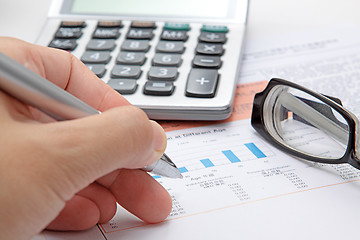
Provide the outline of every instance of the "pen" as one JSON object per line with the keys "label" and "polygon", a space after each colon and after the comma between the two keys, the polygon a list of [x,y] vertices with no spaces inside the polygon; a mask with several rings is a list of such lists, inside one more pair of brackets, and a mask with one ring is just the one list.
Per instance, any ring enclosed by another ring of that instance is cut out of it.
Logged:
{"label": "pen", "polygon": [[[48,115],[57,120],[68,120],[80,118],[101,113],[61,88],[35,73],[25,67],[2,53],[0,53],[0,89],[19,100],[25,103],[37,108]],[[180,171],[167,155],[165,153],[158,161],[146,167],[142,168],[142,170],[158,175],[171,178],[182,178]]]}

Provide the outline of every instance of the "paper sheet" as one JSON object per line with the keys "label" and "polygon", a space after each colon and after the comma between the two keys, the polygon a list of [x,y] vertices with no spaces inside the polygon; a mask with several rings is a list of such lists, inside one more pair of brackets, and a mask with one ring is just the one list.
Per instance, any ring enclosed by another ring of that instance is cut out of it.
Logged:
{"label": "paper sheet", "polygon": [[[168,144],[167,152],[186,177],[182,180],[156,178],[170,193],[173,199],[173,211],[166,221],[160,224],[150,225],[142,222],[120,208],[114,219],[89,231],[74,234],[44,233],[46,239],[191,239],[349,239],[357,236],[360,210],[360,172],[346,164],[340,165],[316,164],[295,159],[284,154],[271,146],[256,134],[246,117],[239,117],[226,122],[189,124],[185,126],[178,122],[165,122],[163,126],[167,128]],[[360,57],[360,37],[353,36],[356,29],[345,26],[311,31],[297,34],[259,41],[252,41],[247,47],[240,83],[248,89],[265,85],[263,81],[273,77],[280,77],[295,81],[342,99],[346,107],[360,113],[357,94]],[[244,109],[242,116],[250,116],[249,102],[237,107]],[[244,95],[251,96],[251,91]]]}

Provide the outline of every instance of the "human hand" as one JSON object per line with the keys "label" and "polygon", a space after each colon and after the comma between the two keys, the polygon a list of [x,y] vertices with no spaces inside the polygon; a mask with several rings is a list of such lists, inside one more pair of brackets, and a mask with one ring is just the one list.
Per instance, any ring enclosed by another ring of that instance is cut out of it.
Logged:
{"label": "human hand", "polygon": [[100,80],[84,65],[70,54],[64,51],[32,45],[12,38],[0,38],[0,51],[99,110],[102,114],[74,120],[57,122],[39,111],[24,104],[0,91],[0,224],[0,230],[4,239],[27,239],[45,229],[60,230],[80,230],[90,228],[96,224],[109,221],[116,212],[116,202],[146,222],[155,223],[164,220],[171,211],[171,198],[165,189],[147,173],[137,169],[151,164],[160,158],[166,148],[166,135],[158,124],[149,120],[144,112],[128,103],[125,99]]}

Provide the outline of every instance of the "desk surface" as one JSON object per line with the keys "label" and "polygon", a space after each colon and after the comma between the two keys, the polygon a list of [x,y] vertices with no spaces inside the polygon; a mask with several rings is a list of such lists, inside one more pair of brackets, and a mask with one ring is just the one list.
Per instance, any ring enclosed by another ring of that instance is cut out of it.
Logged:
{"label": "desk surface", "polygon": [[[348,22],[354,22],[360,25],[360,16],[358,12],[360,8],[360,1],[354,0],[319,0],[315,1],[311,0],[294,1],[278,0],[250,0],[250,6],[248,26],[248,38],[257,38],[275,34],[279,34],[290,31],[294,31],[314,26],[330,26],[328,25]],[[13,36],[33,43],[41,29],[43,24],[46,19],[51,0],[38,0],[34,1],[20,0],[1,0],[0,17],[0,36]]]}

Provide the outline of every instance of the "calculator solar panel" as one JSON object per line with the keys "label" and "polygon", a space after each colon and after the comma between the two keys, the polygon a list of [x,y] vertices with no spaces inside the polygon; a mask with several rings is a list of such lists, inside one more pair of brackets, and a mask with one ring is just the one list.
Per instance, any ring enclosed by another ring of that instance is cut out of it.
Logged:
{"label": "calculator solar panel", "polygon": [[[131,103],[141,108],[153,119],[200,120],[222,120],[230,116],[236,87],[239,75],[242,45],[245,31],[247,8],[247,1],[237,1],[199,0],[205,4],[218,4],[226,5],[220,14],[210,7],[206,13],[183,13],[175,11],[170,15],[165,14],[171,6],[162,6],[163,10],[159,14],[156,3],[164,1],[147,1],[154,6],[149,6],[141,11],[150,11],[144,13],[134,7],[125,5],[130,1],[119,1],[119,9],[101,6],[111,0],[99,1],[100,6],[88,6],[85,0],[58,1],[52,2],[52,9],[37,42],[42,45],[69,51],[77,57],[101,79],[122,95]],[[166,1],[172,5],[191,3],[189,0],[177,1]],[[124,13],[120,12],[126,7],[130,9]]]}

